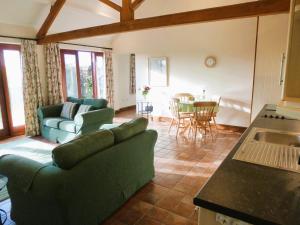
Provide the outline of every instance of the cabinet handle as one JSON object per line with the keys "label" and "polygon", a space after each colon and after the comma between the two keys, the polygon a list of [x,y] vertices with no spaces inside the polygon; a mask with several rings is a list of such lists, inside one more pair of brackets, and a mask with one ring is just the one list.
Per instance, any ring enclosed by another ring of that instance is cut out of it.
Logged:
{"label": "cabinet handle", "polygon": [[286,59],[285,53],[283,53],[281,59],[280,75],[280,79],[279,83],[281,87],[283,83],[284,82],[283,78],[284,70],[285,59]]}

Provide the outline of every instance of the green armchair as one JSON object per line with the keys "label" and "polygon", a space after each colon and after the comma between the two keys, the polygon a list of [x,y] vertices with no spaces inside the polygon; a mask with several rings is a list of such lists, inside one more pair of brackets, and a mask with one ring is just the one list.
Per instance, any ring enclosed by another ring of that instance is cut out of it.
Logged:
{"label": "green armchair", "polygon": [[42,107],[38,108],[38,116],[40,124],[41,135],[45,138],[53,142],[60,143],[65,143],[73,139],[77,136],[95,131],[96,131],[104,124],[111,124],[114,116],[114,110],[107,107],[107,101],[104,99],[82,99],[68,98],[67,102],[68,101],[79,104],[90,105],[93,107],[93,110],[85,113],[78,114],[71,120],[60,117],[61,112],[63,107],[63,104]]}

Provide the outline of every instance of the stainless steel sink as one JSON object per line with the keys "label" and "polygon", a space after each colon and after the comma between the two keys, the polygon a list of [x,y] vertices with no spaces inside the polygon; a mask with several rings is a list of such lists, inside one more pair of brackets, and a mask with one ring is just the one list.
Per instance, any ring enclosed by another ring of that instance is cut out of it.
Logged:
{"label": "stainless steel sink", "polygon": [[276,144],[289,146],[296,147],[300,147],[300,135],[296,134],[283,133],[266,131],[260,131],[262,132],[257,132],[254,137],[255,140],[261,142],[271,143]]}
{"label": "stainless steel sink", "polygon": [[292,171],[300,173],[300,167],[298,163],[300,155],[300,134],[298,133],[289,132],[276,130],[261,128],[253,128],[249,133],[245,140],[236,153],[233,158],[233,159],[250,163],[267,166],[280,169]]}

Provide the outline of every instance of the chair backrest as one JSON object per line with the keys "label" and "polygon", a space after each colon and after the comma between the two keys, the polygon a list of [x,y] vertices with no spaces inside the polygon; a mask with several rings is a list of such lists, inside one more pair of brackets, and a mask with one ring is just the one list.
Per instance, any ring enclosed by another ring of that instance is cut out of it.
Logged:
{"label": "chair backrest", "polygon": [[174,118],[179,118],[179,106],[180,100],[177,98],[172,98],[170,101],[170,110],[173,117]]}
{"label": "chair backrest", "polygon": [[194,100],[195,99],[193,95],[189,93],[176,93],[174,97],[178,99],[182,102],[186,102],[190,100]]}
{"label": "chair backrest", "polygon": [[194,105],[195,110],[194,115],[194,119],[198,122],[202,122],[204,121],[209,122],[211,119],[214,112],[214,108],[218,105],[217,104],[216,102],[195,102]]}

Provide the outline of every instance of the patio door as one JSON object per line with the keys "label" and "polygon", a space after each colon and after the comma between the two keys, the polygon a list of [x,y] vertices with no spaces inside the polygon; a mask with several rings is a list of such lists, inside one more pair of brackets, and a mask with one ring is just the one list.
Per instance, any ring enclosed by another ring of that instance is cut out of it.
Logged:
{"label": "patio door", "polygon": [[7,136],[15,136],[24,134],[25,126],[25,117],[23,97],[23,75],[21,67],[21,61],[20,46],[14,45],[0,44],[0,108],[1,106],[0,115],[0,138],[3,138]]}
{"label": "patio door", "polygon": [[0,71],[0,139],[2,139],[9,136],[8,115],[7,117],[7,115],[5,99],[3,82],[1,70]]}

